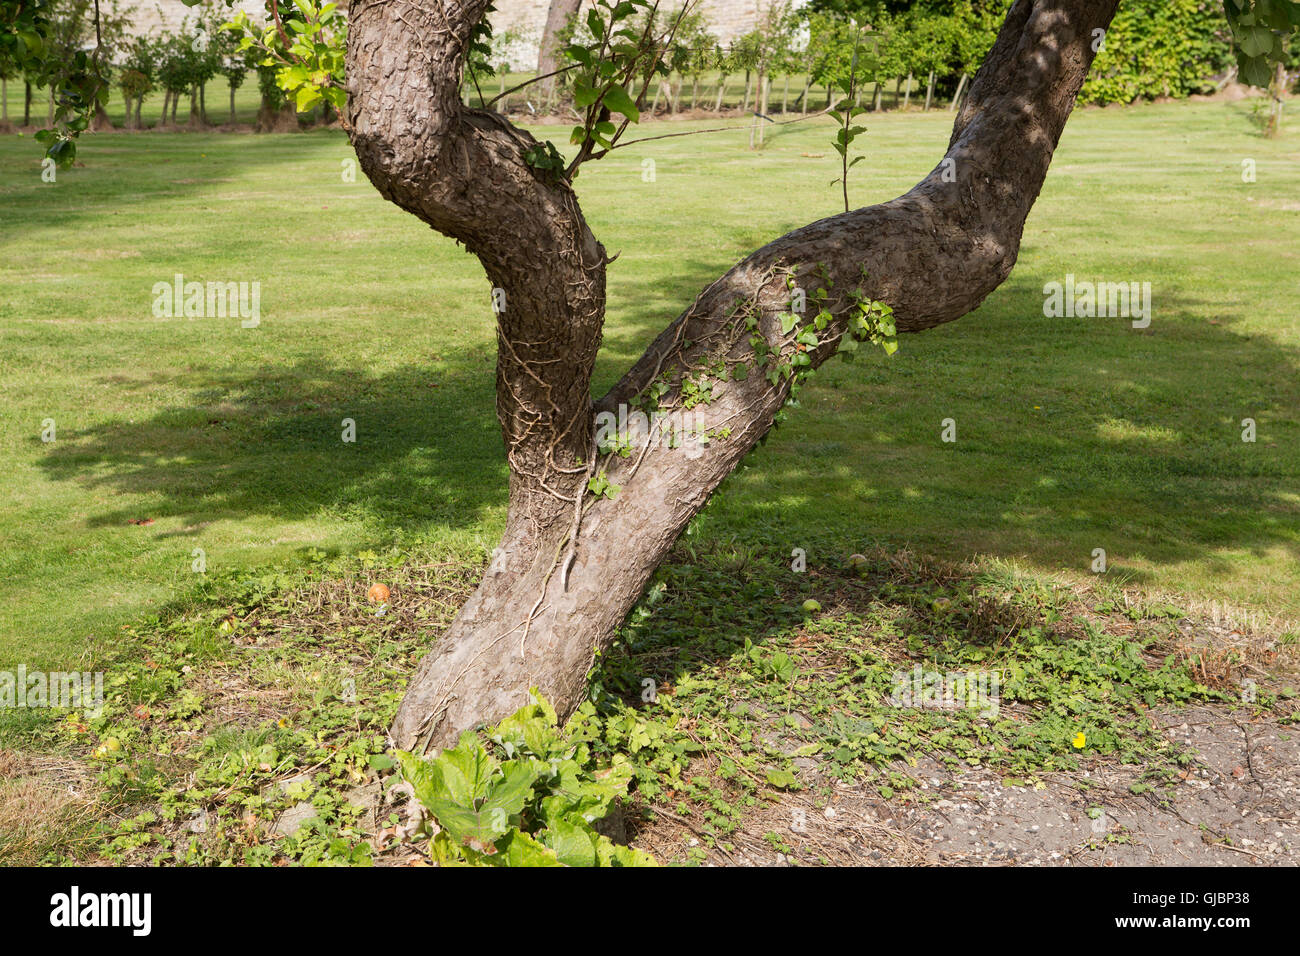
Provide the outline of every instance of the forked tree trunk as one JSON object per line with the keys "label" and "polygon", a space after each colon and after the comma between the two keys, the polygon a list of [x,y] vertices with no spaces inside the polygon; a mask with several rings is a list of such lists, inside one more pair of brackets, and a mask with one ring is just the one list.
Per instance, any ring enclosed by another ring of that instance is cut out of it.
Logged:
{"label": "forked tree trunk", "polygon": [[823,263],[833,282],[832,320],[809,355],[814,368],[835,352],[852,305],[842,293],[861,284],[864,293],[893,306],[900,333],[930,328],[969,313],[1006,278],[1016,260],[1022,229],[1092,59],[1091,31],[1107,28],[1119,0],[1017,0],[956,118],[945,162],[898,200],[822,219],[778,238],[708,285],[609,393],[593,405],[589,388],[604,315],[606,253],[586,225],[571,187],[529,168],[523,156],[535,140],[498,115],[461,106],[457,88],[466,41],[488,0],[428,0],[363,6],[350,23],[347,56],[350,132],[361,165],[380,193],[479,256],[491,287],[505,292],[505,310],[498,315],[497,409],[510,465],[508,516],[500,550],[479,587],[418,667],[390,732],[397,747],[421,749],[446,745],[463,729],[506,716],[525,702],[529,686],[537,686],[565,717],[580,703],[594,652],[604,649],[683,528],[772,424],[790,389],[785,378],[774,386],[758,371],[740,380],[713,380],[714,396],[693,425],[715,432],[710,443],[638,443],[628,458],[609,456],[599,460],[619,494],[599,500],[584,491],[593,466],[595,414],[624,408],[656,379],[670,385],[660,404],[672,410],[685,372],[699,376],[705,367],[756,363],[743,315],[754,314],[769,345],[787,357],[796,351],[792,335],[782,335],[779,313],[790,309],[789,273],[812,302]]}

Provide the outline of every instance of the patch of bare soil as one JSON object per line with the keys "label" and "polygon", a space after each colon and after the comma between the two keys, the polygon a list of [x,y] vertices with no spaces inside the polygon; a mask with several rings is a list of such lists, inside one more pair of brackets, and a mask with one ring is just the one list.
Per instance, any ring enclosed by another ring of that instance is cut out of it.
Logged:
{"label": "patch of bare soil", "polygon": [[[1143,767],[1110,765],[1100,760],[1084,764],[1078,774],[1046,780],[1041,787],[1005,786],[1001,777],[981,767],[953,770],[927,758],[914,767],[897,766],[920,782],[906,798],[883,799],[870,781],[848,784],[826,777],[814,766],[800,777],[805,787],[746,819],[741,831],[726,838],[735,850],[709,849],[706,864],[754,866],[811,865],[1102,866],[1183,866],[1297,865],[1300,861],[1300,731],[1264,717],[1253,720],[1223,705],[1151,713],[1165,734],[1196,753],[1170,793],[1140,783]],[[633,841],[667,860],[683,857],[685,847],[705,846],[684,820],[662,815]],[[829,800],[817,793],[823,786],[832,788]]]}

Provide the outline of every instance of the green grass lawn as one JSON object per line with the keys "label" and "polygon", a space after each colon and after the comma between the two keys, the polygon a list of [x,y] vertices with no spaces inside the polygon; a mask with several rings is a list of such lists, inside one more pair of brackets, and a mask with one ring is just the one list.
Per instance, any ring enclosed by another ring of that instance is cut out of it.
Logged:
{"label": "green grass lawn", "polygon": [[[346,551],[414,540],[489,551],[503,522],[507,474],[493,409],[494,336],[488,285],[474,259],[342,172],[352,154],[341,132],[281,136],[179,134],[90,136],[78,150],[82,165],[42,183],[39,149],[29,136],[0,138],[0,668],[73,666],[128,623],[191,587],[194,548],[203,548],[210,570],[281,563],[311,549]],[[1173,104],[1078,113],[1070,122],[1010,280],[969,318],[902,341],[897,356],[824,368],[804,392],[802,405],[730,481],[692,531],[706,541],[749,540],[784,549],[859,550],[871,543],[948,556],[997,555],[1033,571],[1086,579],[1094,548],[1105,548],[1114,575],[1142,588],[1296,617],[1300,607],[1300,139],[1261,139],[1245,104]],[[748,130],[646,143],[584,168],[577,186],[593,228],[612,253],[609,318],[595,388],[602,392],[698,290],[745,253],[790,228],[837,211],[831,124],[823,120],[771,130],[765,151],[748,151]],[[852,199],[865,205],[903,192],[941,157],[952,118],[936,113],[868,117],[867,160],[853,170]],[[1082,279],[1151,282],[1154,319],[1145,331],[1122,319],[1044,318],[1042,286],[1070,273]],[[238,319],[155,319],[152,286],[181,273],[187,280],[260,282],[261,327],[242,329]],[[958,442],[940,442],[942,419],[956,420]],[[356,443],[340,441],[343,418],[356,421]],[[1258,441],[1240,440],[1245,417],[1257,421]],[[1245,158],[1256,160],[1258,182],[1241,182]],[[44,420],[55,420],[56,441],[41,442]],[[542,129],[562,143],[567,126]]]}

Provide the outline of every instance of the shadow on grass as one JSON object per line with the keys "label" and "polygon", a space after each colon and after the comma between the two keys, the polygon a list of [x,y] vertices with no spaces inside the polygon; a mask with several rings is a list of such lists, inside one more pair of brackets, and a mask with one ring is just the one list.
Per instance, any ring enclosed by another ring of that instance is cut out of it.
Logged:
{"label": "shadow on grass", "polygon": [[[189,526],[259,514],[289,519],[328,515],[360,519],[381,533],[425,523],[461,528],[479,521],[484,509],[505,501],[506,467],[494,410],[492,373],[471,363],[442,363],[432,368],[406,367],[372,377],[318,361],[216,374],[191,404],[171,407],[144,421],[121,421],[63,435],[41,464],[53,478],[150,502],[100,510],[88,522],[96,527],[149,518],[179,517]],[[347,419],[355,425],[355,441],[343,441]]]}
{"label": "shadow on grass", "polygon": [[[802,406],[725,486],[698,525],[704,536],[742,535],[755,528],[778,528],[792,543],[810,534],[832,533],[849,547],[866,539],[892,548],[910,543],[948,553],[980,551],[1027,558],[1045,569],[1087,566],[1093,547],[1103,547],[1130,582],[1149,583],[1149,572],[1121,564],[1131,556],[1157,566],[1198,560],[1213,574],[1232,573],[1219,551],[1262,553],[1281,548],[1300,559],[1299,381],[1294,354],[1263,337],[1233,331],[1241,316],[1190,297],[1165,296],[1151,330],[1132,330],[1124,319],[1044,320],[1039,284],[1015,278],[972,317],[922,335],[906,336],[896,357],[825,369],[804,392]],[[398,528],[470,526],[505,500],[506,474],[486,353],[370,376],[320,361],[220,374],[186,404],[137,422],[121,421],[65,436],[41,464],[53,478],[153,503],[106,508],[89,520],[94,527],[146,518],[179,517],[188,527],[260,514],[285,519],[332,515],[365,522],[381,540]],[[687,299],[717,273],[713,264],[686,263],[667,285],[648,281],[632,293],[647,306],[623,317],[605,350],[598,379],[612,380],[667,321],[657,299]],[[940,442],[940,422],[948,416],[959,422],[957,443]],[[1257,418],[1260,439],[1242,443],[1240,419]],[[355,421],[356,442],[343,442],[344,419]]]}

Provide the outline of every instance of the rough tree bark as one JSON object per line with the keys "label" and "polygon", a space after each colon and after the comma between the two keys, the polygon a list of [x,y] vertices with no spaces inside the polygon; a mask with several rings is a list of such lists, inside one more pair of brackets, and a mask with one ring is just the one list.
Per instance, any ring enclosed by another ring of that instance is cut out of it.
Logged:
{"label": "rough tree bark", "polygon": [[1008,276],[1016,259],[1022,230],[1092,59],[1091,31],[1108,26],[1119,0],[1017,0],[957,115],[945,160],[909,192],[890,202],[830,217],[788,233],[756,251],[704,289],[609,393],[593,404],[589,389],[604,313],[606,253],[587,226],[570,185],[535,171],[522,158],[534,139],[495,114],[464,107],[457,96],[468,37],[487,0],[426,0],[400,5],[363,0],[352,7],[347,56],[351,136],[361,165],[381,194],[478,255],[492,287],[506,293],[498,324],[497,408],[510,466],[508,518],[499,551],[478,589],[417,669],[390,732],[396,746],[417,750],[446,745],[463,729],[513,713],[536,685],[566,717],[580,701],[595,650],[604,648],[683,528],[769,427],[788,395],[788,381],[773,387],[762,373],[714,384],[712,401],[693,410],[704,429],[730,428],[729,438],[681,447],[642,440],[628,457],[601,458],[618,496],[596,499],[584,492],[594,461],[594,417],[626,405],[656,379],[671,384],[660,404],[672,409],[684,374],[699,375],[706,364],[755,364],[749,333],[736,310],[757,315],[766,341],[788,356],[797,346],[781,332],[778,313],[790,309],[789,270],[809,298],[831,276],[833,321],[810,356],[814,368],[835,352],[850,310],[841,290],[856,287],[893,307],[899,332],[921,331],[968,314]]}

